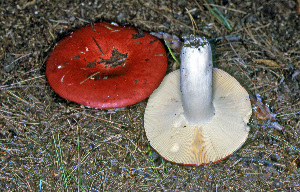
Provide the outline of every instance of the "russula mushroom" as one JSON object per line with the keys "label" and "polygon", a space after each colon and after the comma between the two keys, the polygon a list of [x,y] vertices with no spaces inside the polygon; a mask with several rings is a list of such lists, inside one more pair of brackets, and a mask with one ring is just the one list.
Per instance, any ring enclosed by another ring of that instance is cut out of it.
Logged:
{"label": "russula mushroom", "polygon": [[180,164],[193,165],[197,165],[206,164],[219,161],[227,157],[239,148],[244,143],[248,136],[249,128],[247,125],[252,112],[251,105],[248,93],[239,83],[236,79],[222,70],[216,68],[212,68],[212,62],[211,49],[207,40],[193,35],[184,37],[185,41],[181,53],[181,68],[167,75],[159,86],[149,98],[144,117],[144,123],[146,135],[149,142],[153,149],[157,151],[162,157],[169,161]]}
{"label": "russula mushroom", "polygon": [[155,37],[149,34],[130,27],[119,26],[103,22],[85,26],[72,33],[57,44],[49,56],[46,62],[46,76],[51,87],[62,97],[68,100],[73,101],[82,105],[97,108],[118,108],[134,104],[146,98],[158,87],[166,72],[167,66],[167,59],[165,49],[162,43]]}

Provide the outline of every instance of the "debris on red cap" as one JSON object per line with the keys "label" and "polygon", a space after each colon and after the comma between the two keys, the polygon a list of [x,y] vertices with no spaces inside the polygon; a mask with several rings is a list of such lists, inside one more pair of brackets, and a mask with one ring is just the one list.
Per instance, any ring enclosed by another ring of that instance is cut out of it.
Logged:
{"label": "debris on red cap", "polygon": [[167,66],[167,58],[164,46],[156,37],[131,27],[119,26],[103,22],[85,26],[72,33],[57,44],[49,56],[46,62],[46,75],[50,85],[61,97],[79,104],[96,108],[119,108],[134,104],[146,98],[158,87],[166,72]]}

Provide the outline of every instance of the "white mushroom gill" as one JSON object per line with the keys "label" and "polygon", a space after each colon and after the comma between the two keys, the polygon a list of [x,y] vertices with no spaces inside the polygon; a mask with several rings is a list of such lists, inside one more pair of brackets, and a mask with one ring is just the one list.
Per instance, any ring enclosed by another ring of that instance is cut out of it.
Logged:
{"label": "white mushroom gill", "polygon": [[190,165],[200,165],[219,161],[225,158],[241,147],[247,138],[249,130],[247,124],[251,115],[252,110],[249,95],[236,79],[221,69],[212,68],[212,59],[210,46],[206,40],[195,36],[188,36],[181,53],[181,70],[177,70],[167,75],[156,90],[152,94],[149,98],[144,117],[144,125],[147,138],[151,146],[164,158],[169,161],[176,163]]}
{"label": "white mushroom gill", "polygon": [[197,125],[202,125],[210,121],[214,114],[214,107],[212,101],[212,76],[213,68],[211,48],[208,42],[205,38],[201,38],[194,35],[184,36],[185,41],[181,53],[181,64],[180,71],[181,75],[180,80],[180,86],[183,106],[185,118],[192,124]]}

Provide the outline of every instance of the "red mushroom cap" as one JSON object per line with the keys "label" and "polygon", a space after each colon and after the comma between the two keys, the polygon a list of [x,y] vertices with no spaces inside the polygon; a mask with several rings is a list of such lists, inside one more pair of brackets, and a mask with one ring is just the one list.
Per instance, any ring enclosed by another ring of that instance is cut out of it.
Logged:
{"label": "red mushroom cap", "polygon": [[85,26],[72,33],[58,43],[49,56],[46,62],[46,75],[50,85],[60,96],[68,100],[73,101],[82,105],[98,108],[118,108],[134,104],[146,98],[158,87],[166,72],[167,66],[167,59],[165,50],[163,44],[155,37],[147,33],[139,31],[133,28],[113,25],[108,23],[97,23]]}

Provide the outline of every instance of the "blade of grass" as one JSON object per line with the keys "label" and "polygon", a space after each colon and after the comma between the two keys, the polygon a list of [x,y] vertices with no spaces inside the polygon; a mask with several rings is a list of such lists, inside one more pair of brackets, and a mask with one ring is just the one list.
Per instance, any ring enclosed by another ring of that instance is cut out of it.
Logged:
{"label": "blade of grass", "polygon": [[80,151],[80,140],[79,129],[77,125],[77,140],[78,156],[78,170],[77,168],[78,174],[78,192],[80,191],[81,183],[81,169],[80,164],[81,166]]}
{"label": "blade of grass", "polygon": [[[28,137],[27,138],[31,140],[35,143],[36,143],[41,146],[44,150],[46,150],[48,154],[50,154],[53,158],[55,160],[58,162],[60,161],[57,155],[55,155],[42,143],[38,141],[32,139]],[[65,169],[67,168],[63,165],[65,164],[60,164],[60,165],[63,169],[66,174],[66,178],[65,179],[66,181],[71,177],[72,180],[78,185],[77,179],[75,178],[74,177],[68,169]],[[29,131],[32,136],[34,137],[33,133],[30,131]],[[81,190],[86,191],[85,189],[81,187]]]}
{"label": "blade of grass", "polygon": [[91,175],[89,182],[89,186],[88,184],[89,188],[88,186],[88,192],[91,190],[92,184],[92,177],[94,173],[94,169],[96,164],[96,159],[95,157],[94,162],[92,170]]}
{"label": "blade of grass", "polygon": [[59,170],[60,170],[62,177],[62,182],[64,190],[64,191],[68,191],[68,181],[67,183],[66,175],[63,165],[62,155],[61,146],[59,134],[57,134],[57,142],[53,133],[52,138],[53,138],[55,154],[56,158],[55,158],[57,161]]}
{"label": "blade of grass", "polygon": [[282,142],[286,143],[284,144],[288,146],[299,153],[300,153],[300,150],[293,146],[289,144],[286,140],[281,138],[277,136],[272,135],[268,133],[265,134],[276,140]]}
{"label": "blade of grass", "polygon": [[165,39],[164,41],[165,43],[168,49],[168,50],[172,57],[178,65],[179,67],[180,65],[180,63],[177,59],[173,53],[171,49]]}
{"label": "blade of grass", "polygon": [[[57,156],[55,156],[56,161],[58,162],[61,170],[63,170],[62,176],[63,178],[63,182],[66,183],[67,183],[69,178],[71,178],[76,184],[77,185],[79,186],[79,189],[83,190],[81,191],[86,191],[78,182],[78,180],[72,175],[73,171],[71,172],[67,169],[63,163],[62,157],[62,153],[58,154],[57,152]],[[64,185],[63,184],[65,192],[66,191],[68,191],[68,188],[66,188],[65,189],[66,185]],[[53,137],[54,139],[54,143],[55,141],[55,137]],[[60,139],[59,141],[59,146],[60,144]],[[58,138],[59,140],[59,137]]]}
{"label": "blade of grass", "polygon": [[[203,0],[204,2],[204,4],[203,4],[216,19],[220,22],[226,27],[227,27],[228,30],[232,31],[232,28],[225,17],[223,15],[218,9],[219,8],[213,7],[213,8],[208,4],[212,4],[214,3],[210,0]],[[196,0],[195,1],[198,7],[200,7],[200,6]]]}
{"label": "blade of grass", "polygon": [[157,178],[158,176],[159,180],[160,178],[161,180],[160,175],[155,165],[154,161],[152,157],[152,154],[150,145],[148,145],[148,149],[149,155],[148,156],[150,160],[151,164],[151,167],[153,171]]}
{"label": "blade of grass", "polygon": [[[39,183],[40,189],[41,192],[42,190],[42,181],[41,179]],[[40,169],[39,171],[39,176],[40,174]]]}
{"label": "blade of grass", "polygon": [[[56,154],[53,154],[42,142],[29,138],[31,137],[26,136],[26,138],[32,141],[40,146],[55,160],[59,163],[60,162],[61,162],[60,165],[64,172],[65,178],[63,179],[67,182],[70,177],[78,186],[80,186],[81,191],[87,191],[80,185],[79,185],[77,180],[72,174],[77,168],[77,166],[70,172],[65,166],[63,163],[62,157],[61,146],[59,151],[58,149],[57,151],[57,146],[55,146],[57,142],[56,141],[55,137],[53,134],[53,139],[55,151]],[[88,154],[84,156],[84,158],[79,162],[81,163],[85,160],[91,152],[88,153]],[[45,182],[48,183],[47,181],[40,176],[36,174],[33,175],[35,175]],[[29,130],[29,133],[34,137],[35,137],[33,133]],[[60,144],[60,140],[58,144],[59,146]],[[53,185],[49,183],[49,185],[53,186]],[[28,170],[28,171],[32,172],[29,170]],[[55,188],[54,186],[53,188]],[[58,190],[60,190],[59,188]]]}

